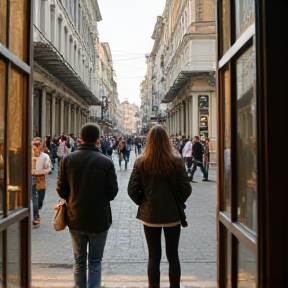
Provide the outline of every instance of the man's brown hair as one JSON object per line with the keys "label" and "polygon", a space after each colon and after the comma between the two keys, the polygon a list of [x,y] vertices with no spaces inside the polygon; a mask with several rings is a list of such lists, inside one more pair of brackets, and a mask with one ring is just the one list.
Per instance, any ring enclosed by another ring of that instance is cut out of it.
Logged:
{"label": "man's brown hair", "polygon": [[81,137],[83,141],[84,142],[88,143],[92,143],[95,144],[96,140],[99,139],[100,131],[100,130],[99,126],[93,123],[87,123],[83,125],[81,131]]}

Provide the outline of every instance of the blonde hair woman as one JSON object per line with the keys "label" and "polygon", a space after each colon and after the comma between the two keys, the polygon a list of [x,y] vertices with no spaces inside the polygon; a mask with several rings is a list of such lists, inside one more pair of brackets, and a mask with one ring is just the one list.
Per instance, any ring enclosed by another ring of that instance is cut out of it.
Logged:
{"label": "blonde hair woman", "polygon": [[149,130],[146,144],[143,155],[137,158],[135,162],[128,186],[128,193],[130,197],[139,207],[136,217],[143,223],[149,253],[148,268],[148,274],[149,288],[160,288],[160,282],[161,240],[162,229],[164,232],[166,247],[166,253],[169,264],[169,279],[171,288],[180,288],[181,268],[178,253],[178,248],[181,230],[179,214],[173,193],[172,186],[177,188],[180,199],[183,205],[192,192],[192,189],[186,172],[183,159],[178,157],[173,154],[172,148],[169,137],[165,130],[162,126],[156,125]]}

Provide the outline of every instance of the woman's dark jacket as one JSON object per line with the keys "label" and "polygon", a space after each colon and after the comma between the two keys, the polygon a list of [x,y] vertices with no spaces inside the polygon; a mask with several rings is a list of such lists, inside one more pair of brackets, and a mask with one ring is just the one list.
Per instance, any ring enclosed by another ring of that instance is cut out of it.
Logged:
{"label": "woman's dark jacket", "polygon": [[67,226],[72,229],[89,233],[96,233],[106,231],[110,226],[112,222],[110,203],[116,196],[118,192],[118,187],[117,178],[113,163],[108,157],[103,155],[95,145],[85,143],[80,145],[76,151],[70,154],[61,161],[59,169],[56,189],[60,197],[67,201]]}
{"label": "woman's dark jacket", "polygon": [[174,197],[172,187],[177,185],[178,189],[179,197],[183,205],[191,194],[192,190],[186,171],[183,159],[176,156],[174,162],[175,169],[166,177],[151,175],[143,170],[143,156],[136,159],[128,186],[128,194],[133,201],[139,206],[136,218],[148,223],[160,224],[176,222],[180,220],[178,211]]}

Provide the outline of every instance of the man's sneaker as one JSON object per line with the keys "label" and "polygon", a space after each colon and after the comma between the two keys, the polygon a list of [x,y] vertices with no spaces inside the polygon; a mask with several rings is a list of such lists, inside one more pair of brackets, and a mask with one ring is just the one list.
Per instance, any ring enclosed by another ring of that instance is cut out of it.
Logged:
{"label": "man's sneaker", "polygon": [[203,178],[202,181],[210,181],[206,178]]}
{"label": "man's sneaker", "polygon": [[40,226],[40,222],[39,224],[35,219],[32,223],[33,224],[33,228],[38,228]]}

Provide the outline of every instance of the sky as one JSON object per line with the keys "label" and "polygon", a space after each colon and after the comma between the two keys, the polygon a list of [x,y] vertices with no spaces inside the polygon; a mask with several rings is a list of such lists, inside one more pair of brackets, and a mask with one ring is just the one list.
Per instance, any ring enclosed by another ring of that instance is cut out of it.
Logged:
{"label": "sky", "polygon": [[127,99],[131,104],[135,103],[140,106],[141,101],[140,96],[140,84],[144,79],[147,69],[145,54],[150,53],[155,41],[151,38],[157,21],[157,16],[162,16],[165,6],[166,0],[98,0],[98,3],[102,17],[102,21],[98,22],[97,25],[99,34],[100,42],[108,42],[112,53],[113,65],[115,71],[119,98],[121,102]]}

